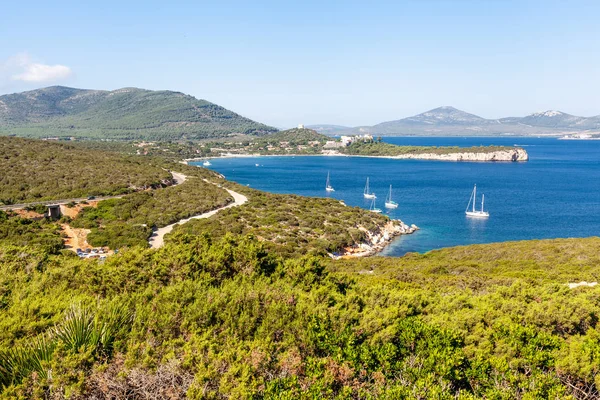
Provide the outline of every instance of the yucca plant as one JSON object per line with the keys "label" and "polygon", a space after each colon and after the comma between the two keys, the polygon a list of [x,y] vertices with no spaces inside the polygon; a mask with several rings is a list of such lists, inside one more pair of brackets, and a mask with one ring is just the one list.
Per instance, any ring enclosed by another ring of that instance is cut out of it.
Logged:
{"label": "yucca plant", "polygon": [[24,346],[4,350],[0,350],[0,387],[5,387],[17,382],[18,383],[35,371],[42,380],[51,378],[50,371],[47,366],[51,360],[57,344],[61,343],[66,349],[76,352],[91,348],[95,352],[104,352],[108,354],[112,351],[113,344],[119,333],[130,326],[132,315],[126,307],[118,304],[110,304],[104,312],[96,313],[78,304],[74,304],[68,309],[62,322],[52,329],[50,335],[40,336]]}
{"label": "yucca plant", "polygon": [[25,377],[35,371],[41,379],[47,379],[51,373],[47,365],[51,360],[55,347],[55,342],[45,336],[41,336],[34,340],[26,346],[18,347],[8,350],[0,351],[0,386],[6,387],[14,383],[19,382]]}
{"label": "yucca plant", "polygon": [[112,351],[112,347],[120,332],[130,327],[131,324],[132,314],[126,306],[118,304],[110,304],[104,312],[100,314],[96,321],[96,325],[99,330],[100,335],[99,340],[99,344],[104,352],[110,353]]}
{"label": "yucca plant", "polygon": [[97,326],[94,314],[87,308],[78,304],[71,306],[67,312],[63,321],[53,329],[54,336],[68,349],[77,352],[83,347],[96,347],[100,341],[101,333]]}
{"label": "yucca plant", "polygon": [[119,332],[125,327],[129,326],[132,316],[128,309],[124,306],[116,304],[112,304],[108,306],[106,311],[102,313],[95,313],[87,308],[80,305],[74,305],[68,310],[62,323],[56,326],[54,330],[54,336],[64,344],[66,348],[75,351],[79,351],[82,347],[93,348],[97,351],[102,350],[110,353],[113,344]]}

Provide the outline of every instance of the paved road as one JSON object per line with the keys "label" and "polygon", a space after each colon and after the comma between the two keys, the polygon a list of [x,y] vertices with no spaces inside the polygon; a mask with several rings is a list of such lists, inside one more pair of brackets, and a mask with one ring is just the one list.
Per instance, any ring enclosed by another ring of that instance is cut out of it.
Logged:
{"label": "paved road", "polygon": [[[88,196],[83,198],[79,198],[65,199],[45,201],[26,203],[20,204],[16,204],[4,206],[0,206],[0,210],[15,210],[38,205],[62,205],[67,204],[71,202],[77,202],[88,201]],[[121,195],[119,196],[99,196],[94,198],[93,201],[98,201],[115,198],[119,198],[124,197]]]}
{"label": "paved road", "polygon": [[[149,243],[152,248],[161,248],[164,244],[164,236],[172,231],[175,225],[182,224],[189,222],[190,220],[208,218],[225,209],[235,207],[243,204],[247,202],[247,197],[241,194],[228,189],[224,189],[234,198],[234,202],[220,208],[201,214],[180,220],[167,226],[158,229],[154,232],[149,240]],[[205,179],[204,181],[217,185],[216,184]]]}
{"label": "paved road", "polygon": [[[64,199],[44,201],[0,206],[0,210],[14,210],[21,209],[38,205],[62,205],[74,202],[78,203],[79,202],[86,201],[90,198],[86,197],[78,198]],[[183,174],[171,171],[173,178],[174,182],[174,186],[178,185],[186,181],[187,177]],[[110,199],[118,198],[122,198],[124,195],[119,195],[117,196],[99,196],[92,199],[95,201],[100,201]]]}

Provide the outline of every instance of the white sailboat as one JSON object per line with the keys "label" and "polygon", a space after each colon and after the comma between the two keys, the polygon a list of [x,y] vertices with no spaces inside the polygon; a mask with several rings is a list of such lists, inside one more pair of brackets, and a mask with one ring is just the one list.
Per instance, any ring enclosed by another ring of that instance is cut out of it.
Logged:
{"label": "white sailboat", "polygon": [[387,197],[386,196],[385,207],[387,208],[394,209],[398,207],[398,203],[392,200],[392,185],[390,185],[389,193]]}
{"label": "white sailboat", "polygon": [[382,210],[380,208],[376,208],[375,204],[376,198],[377,197],[373,197],[372,200],[369,211],[376,213],[382,213]]}
{"label": "white sailboat", "polygon": [[[484,211],[484,196],[482,193],[481,210],[475,210],[475,204],[477,200],[477,190],[475,185],[468,204],[465,212],[468,217],[481,218],[489,218],[489,212]],[[470,211],[471,204],[472,207]]]}
{"label": "white sailboat", "polygon": [[210,166],[212,165],[209,160],[205,160],[203,163],[203,166]]}
{"label": "white sailboat", "polygon": [[333,192],[336,190],[331,186],[330,181],[330,173],[328,172],[326,184],[325,190],[328,192]]}
{"label": "white sailboat", "polygon": [[369,178],[367,176],[366,185],[364,191],[364,198],[371,199],[375,199],[376,197],[375,193],[370,192],[369,182]]}

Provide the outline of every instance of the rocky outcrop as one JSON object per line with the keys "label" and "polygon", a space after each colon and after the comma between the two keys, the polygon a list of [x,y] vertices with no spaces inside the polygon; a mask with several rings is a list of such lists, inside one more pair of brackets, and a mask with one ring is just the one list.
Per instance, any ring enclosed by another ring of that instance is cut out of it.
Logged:
{"label": "rocky outcrop", "polygon": [[453,161],[479,161],[492,162],[496,161],[501,162],[515,162],[528,161],[529,157],[527,151],[521,148],[515,148],[513,149],[502,150],[487,152],[461,152],[441,154],[430,153],[412,154],[407,154],[395,156],[390,158],[403,159],[419,159],[430,160]]}
{"label": "rocky outcrop", "polygon": [[372,255],[378,253],[386,246],[393,241],[394,238],[400,235],[413,233],[420,228],[413,224],[410,226],[399,220],[390,220],[385,226],[375,231],[369,231],[363,228],[362,230],[366,233],[366,238],[364,242],[356,246],[352,247],[344,248],[342,252],[335,254],[330,254],[330,257],[337,259],[351,257],[363,257]]}
{"label": "rocky outcrop", "polygon": [[589,287],[593,287],[599,284],[597,283],[599,282],[592,282],[580,281],[582,282],[574,283],[568,283],[568,287],[571,289],[573,289],[582,286]]}

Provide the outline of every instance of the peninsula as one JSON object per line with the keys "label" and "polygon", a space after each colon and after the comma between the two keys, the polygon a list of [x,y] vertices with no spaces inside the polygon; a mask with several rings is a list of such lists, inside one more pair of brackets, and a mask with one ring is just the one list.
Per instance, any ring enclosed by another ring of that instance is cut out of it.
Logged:
{"label": "peninsula", "polygon": [[501,146],[485,146],[467,147],[449,146],[445,147],[427,146],[401,146],[383,142],[381,138],[375,138],[370,135],[342,136],[336,139],[317,133],[316,131],[300,127],[255,138],[251,140],[224,140],[187,145],[182,144],[173,150],[173,144],[167,144],[172,148],[165,148],[163,143],[147,143],[139,144],[142,148],[143,154],[163,154],[171,150],[174,156],[190,156],[187,161],[198,159],[224,157],[304,155],[381,157],[399,159],[416,159],[450,161],[513,162],[528,161],[529,156],[525,149],[519,147]]}

